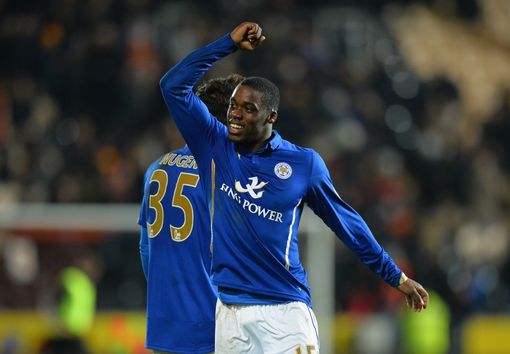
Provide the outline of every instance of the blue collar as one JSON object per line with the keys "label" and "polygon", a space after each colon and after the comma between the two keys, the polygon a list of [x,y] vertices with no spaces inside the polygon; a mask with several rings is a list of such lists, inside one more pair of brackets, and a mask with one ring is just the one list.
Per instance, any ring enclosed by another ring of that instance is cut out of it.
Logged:
{"label": "blue collar", "polygon": [[282,142],[282,139],[279,133],[275,130],[273,130],[272,135],[272,137],[264,149],[270,149],[274,151],[278,149]]}
{"label": "blue collar", "polygon": [[[281,144],[283,139],[281,137],[277,131],[273,130],[272,133],[271,137],[267,144],[259,149],[259,150],[253,153],[254,154],[262,154],[268,151],[274,151],[278,149]],[[250,151],[242,145],[240,144],[236,144],[236,150],[240,153],[244,155],[245,154],[251,154],[252,152]]]}

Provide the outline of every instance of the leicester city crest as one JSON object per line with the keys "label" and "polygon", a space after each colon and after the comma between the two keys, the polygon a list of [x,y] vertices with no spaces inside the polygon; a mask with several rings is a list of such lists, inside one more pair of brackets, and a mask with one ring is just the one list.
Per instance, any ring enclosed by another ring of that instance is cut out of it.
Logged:
{"label": "leicester city crest", "polygon": [[277,163],[274,168],[274,171],[277,177],[281,179],[288,179],[292,174],[292,170],[291,166],[287,163],[283,162],[279,162],[281,163]]}

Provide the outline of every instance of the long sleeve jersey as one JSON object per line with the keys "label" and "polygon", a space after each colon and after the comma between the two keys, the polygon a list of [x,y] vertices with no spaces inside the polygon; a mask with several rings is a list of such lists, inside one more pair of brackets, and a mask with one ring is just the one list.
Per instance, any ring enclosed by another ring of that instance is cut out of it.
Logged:
{"label": "long sleeve jersey", "polygon": [[391,285],[396,287],[402,272],[375,239],[365,222],[356,211],[340,198],[335,190],[324,162],[314,150],[298,146],[284,139],[275,130],[268,144],[256,152],[252,152],[229,140],[227,128],[208,112],[207,108],[193,92],[192,88],[216,61],[236,51],[237,46],[227,34],[214,42],[193,52],[168,71],[161,80],[160,85],[165,102],[176,124],[194,155],[204,180],[210,181],[207,193],[210,207],[213,238],[212,281],[222,290],[238,294],[233,299],[225,296],[229,303],[267,303],[301,301],[311,306],[310,291],[305,270],[299,258],[298,243],[298,228],[304,205],[308,205],[361,261]]}
{"label": "long sleeve jersey", "polygon": [[214,317],[217,294],[216,289],[211,283],[209,275],[211,262],[210,245],[210,222],[206,198],[195,160],[188,148],[185,147],[163,155],[147,169],[144,179],[144,192],[138,222],[141,227],[140,238],[140,254],[143,268],[147,281],[147,324],[146,347],[154,350],[183,353],[208,353],[214,351]]}

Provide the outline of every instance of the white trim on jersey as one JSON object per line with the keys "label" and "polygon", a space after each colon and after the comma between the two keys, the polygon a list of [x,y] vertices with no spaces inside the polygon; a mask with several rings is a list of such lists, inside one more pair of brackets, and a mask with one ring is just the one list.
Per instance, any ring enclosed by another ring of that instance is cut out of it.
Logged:
{"label": "white trim on jersey", "polygon": [[285,253],[285,265],[286,269],[289,269],[290,265],[289,257],[290,249],[290,244],[292,237],[292,232],[293,226],[295,222],[297,209],[301,203],[302,199],[303,198],[301,198],[296,205],[293,210],[293,214],[292,221],[289,227],[289,231],[287,241]]}
{"label": "white trim on jersey", "polygon": [[214,228],[213,227],[214,214],[215,192],[215,170],[216,168],[214,159],[212,159],[211,162],[211,200],[210,221],[210,252],[213,253]]}

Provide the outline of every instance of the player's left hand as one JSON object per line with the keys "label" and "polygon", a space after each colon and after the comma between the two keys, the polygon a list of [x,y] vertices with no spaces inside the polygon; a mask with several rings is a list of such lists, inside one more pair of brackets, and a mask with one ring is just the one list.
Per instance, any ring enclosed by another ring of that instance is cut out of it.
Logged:
{"label": "player's left hand", "polygon": [[427,291],[422,287],[422,285],[412,279],[408,278],[405,282],[398,286],[397,289],[405,295],[406,299],[407,306],[412,309],[416,312],[420,312],[428,307],[429,299],[429,295]]}
{"label": "player's left hand", "polygon": [[244,22],[239,25],[232,31],[230,35],[232,39],[237,45],[240,49],[245,50],[253,50],[265,41],[266,37],[262,33],[262,29],[257,23],[251,22]]}

